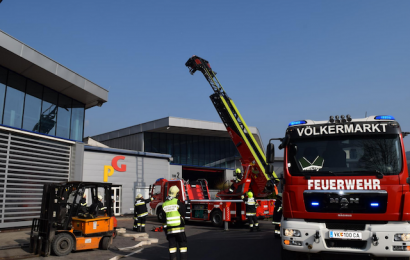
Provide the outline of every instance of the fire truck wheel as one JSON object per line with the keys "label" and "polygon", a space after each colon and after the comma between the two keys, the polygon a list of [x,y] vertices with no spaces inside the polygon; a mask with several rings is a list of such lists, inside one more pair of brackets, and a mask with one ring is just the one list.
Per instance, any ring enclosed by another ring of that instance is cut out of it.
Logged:
{"label": "fire truck wheel", "polygon": [[165,218],[164,213],[163,211],[157,211],[157,217],[160,222],[163,222],[161,221]]}
{"label": "fire truck wheel", "polygon": [[109,247],[111,243],[111,237],[103,237],[100,242],[100,248],[104,250],[108,250]]}
{"label": "fire truck wheel", "polygon": [[66,233],[60,233],[54,237],[52,244],[52,250],[56,256],[63,256],[67,255],[73,250],[74,244],[74,240],[72,236],[70,234]]}
{"label": "fire truck wheel", "polygon": [[223,225],[223,219],[222,212],[219,210],[215,210],[211,215],[211,219],[213,226],[220,227],[224,226]]}
{"label": "fire truck wheel", "polygon": [[285,250],[286,249],[281,248],[281,259],[284,260],[295,259],[293,260],[299,259],[299,254],[297,252]]}

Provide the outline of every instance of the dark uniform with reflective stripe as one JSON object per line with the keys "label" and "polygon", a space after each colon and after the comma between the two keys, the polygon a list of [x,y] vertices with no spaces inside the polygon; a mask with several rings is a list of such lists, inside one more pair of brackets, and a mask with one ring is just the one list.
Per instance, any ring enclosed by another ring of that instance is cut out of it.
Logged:
{"label": "dark uniform with reflective stripe", "polygon": [[246,206],[246,215],[248,219],[250,228],[250,231],[253,231],[253,226],[254,228],[254,225],[259,232],[259,225],[258,221],[256,217],[256,208],[257,206],[256,199],[252,197],[253,198],[243,198],[243,200]]}
{"label": "dark uniform with reflective stripe", "polygon": [[134,225],[133,229],[139,232],[145,232],[145,229],[146,217],[148,214],[148,212],[146,204],[150,203],[153,199],[154,198],[150,198],[145,200],[141,198],[135,201],[134,210]]}
{"label": "dark uniform with reflective stripe", "polygon": [[281,197],[277,197],[275,203],[275,205],[273,215],[273,219],[272,224],[276,225],[275,226],[275,233],[276,235],[280,235],[280,229],[282,214],[282,201]]}
{"label": "dark uniform with reflective stripe", "polygon": [[[180,257],[181,260],[187,260],[187,238],[185,232],[185,215],[186,213],[185,204],[175,198],[167,197],[167,199],[162,206],[161,210],[164,217],[162,221],[163,221],[163,225],[166,236],[169,243],[170,260],[177,260],[177,255],[178,247],[179,245]],[[177,206],[178,210],[177,212],[171,212],[167,210],[168,212],[164,211],[164,209],[167,205],[170,206]],[[180,224],[173,224],[177,222]]]}

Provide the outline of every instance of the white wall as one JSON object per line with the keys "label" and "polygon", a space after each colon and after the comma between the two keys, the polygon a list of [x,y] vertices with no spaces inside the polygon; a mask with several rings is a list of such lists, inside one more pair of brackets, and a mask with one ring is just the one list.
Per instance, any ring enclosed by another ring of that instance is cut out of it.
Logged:
{"label": "white wall", "polygon": [[114,171],[113,175],[108,177],[108,182],[117,185],[122,185],[122,206],[121,214],[132,214],[135,197],[136,193],[141,193],[147,199],[149,193],[148,188],[159,178],[169,178],[170,174],[170,167],[168,159],[164,158],[156,158],[142,157],[131,155],[125,155],[110,153],[91,151],[84,151],[83,181],[104,182],[104,165],[112,166],[112,161],[115,156],[124,156],[125,160],[118,160],[118,166],[121,167],[124,163],[127,167],[125,172]]}

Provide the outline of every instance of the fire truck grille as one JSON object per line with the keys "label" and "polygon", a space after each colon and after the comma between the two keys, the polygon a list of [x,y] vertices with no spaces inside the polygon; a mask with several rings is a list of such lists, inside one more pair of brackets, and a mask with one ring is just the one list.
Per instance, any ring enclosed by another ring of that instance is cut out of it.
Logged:
{"label": "fire truck grille", "polygon": [[329,229],[349,230],[365,230],[366,223],[326,223],[326,228]]}
{"label": "fire truck grille", "polygon": [[353,240],[343,240],[329,239],[325,239],[325,240],[327,247],[332,248],[341,248],[360,249],[364,249],[366,246],[367,245],[367,241]]}

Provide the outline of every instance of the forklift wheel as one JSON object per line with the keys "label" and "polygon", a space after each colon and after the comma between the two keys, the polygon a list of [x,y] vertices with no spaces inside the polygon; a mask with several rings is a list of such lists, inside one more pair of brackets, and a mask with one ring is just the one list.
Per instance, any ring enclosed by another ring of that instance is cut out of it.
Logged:
{"label": "forklift wheel", "polygon": [[109,247],[111,243],[111,237],[103,237],[101,240],[100,244],[100,248],[104,250],[108,250]]}
{"label": "forklift wheel", "polygon": [[72,236],[70,234],[66,233],[61,233],[57,235],[56,235],[52,243],[52,250],[56,256],[64,256],[69,254],[72,250],[74,246],[74,240]]}

